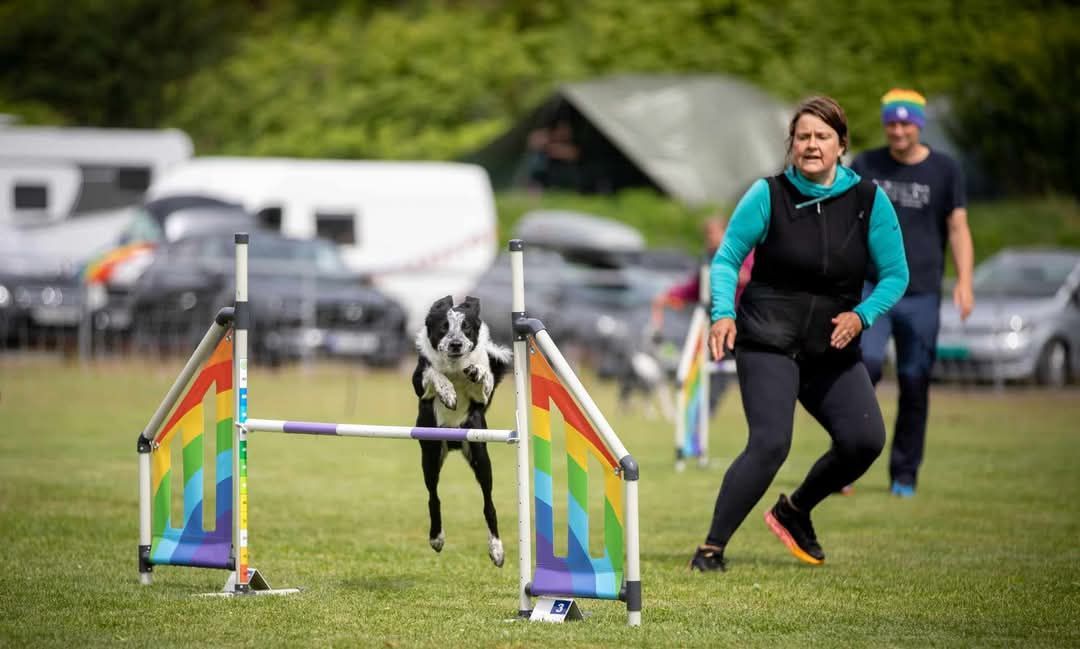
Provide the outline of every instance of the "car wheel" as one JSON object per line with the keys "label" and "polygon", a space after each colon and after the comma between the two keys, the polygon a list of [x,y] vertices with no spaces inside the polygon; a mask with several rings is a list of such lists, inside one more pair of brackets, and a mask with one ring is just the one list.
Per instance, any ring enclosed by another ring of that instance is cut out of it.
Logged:
{"label": "car wheel", "polygon": [[1039,357],[1035,376],[1037,384],[1052,387],[1063,387],[1069,380],[1068,352],[1064,343],[1057,339],[1051,339],[1043,348]]}

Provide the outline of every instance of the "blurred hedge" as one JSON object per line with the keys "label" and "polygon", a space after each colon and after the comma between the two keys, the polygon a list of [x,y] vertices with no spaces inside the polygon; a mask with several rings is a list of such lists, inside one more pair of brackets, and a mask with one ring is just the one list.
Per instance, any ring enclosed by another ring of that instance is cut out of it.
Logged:
{"label": "blurred hedge", "polygon": [[835,96],[848,110],[854,150],[881,142],[877,99],[892,85],[917,87],[933,97],[952,97],[954,134],[986,168],[1000,189],[1016,194],[1079,193],[1076,123],[1080,120],[1080,7],[1067,0],[957,0],[899,5],[872,0],[673,0],[666,2],[628,2],[621,0],[83,0],[0,1],[0,107],[30,107],[28,119],[107,126],[178,126],[192,134],[199,153],[332,157],[450,159],[477,148],[514,122],[560,83],[622,72],[685,72],[738,74],[789,102],[815,92]]}

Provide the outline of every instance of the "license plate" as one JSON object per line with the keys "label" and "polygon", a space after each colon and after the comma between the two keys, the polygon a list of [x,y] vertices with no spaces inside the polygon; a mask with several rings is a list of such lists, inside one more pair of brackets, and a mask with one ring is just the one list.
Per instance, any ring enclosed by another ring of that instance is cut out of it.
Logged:
{"label": "license plate", "polygon": [[952,345],[939,345],[937,348],[937,358],[940,360],[965,360],[969,358],[970,354],[969,350],[965,347]]}
{"label": "license plate", "polygon": [[374,333],[366,332],[336,332],[328,334],[327,347],[332,353],[353,354],[373,353],[378,348],[378,338]]}
{"label": "license plate", "polygon": [[75,325],[79,323],[81,316],[81,312],[79,307],[73,305],[71,306],[39,307],[33,309],[31,313],[31,317],[34,323],[47,326],[62,326]]}

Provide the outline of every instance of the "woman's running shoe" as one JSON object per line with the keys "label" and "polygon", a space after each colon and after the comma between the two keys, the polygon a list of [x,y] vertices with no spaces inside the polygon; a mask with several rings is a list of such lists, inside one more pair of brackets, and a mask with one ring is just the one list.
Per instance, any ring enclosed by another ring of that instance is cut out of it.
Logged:
{"label": "woman's running shoe", "polygon": [[772,509],[765,514],[765,520],[770,529],[785,545],[794,556],[807,563],[814,565],[821,565],[825,559],[825,555],[818,541],[809,516],[795,509],[786,495],[781,494],[777,503]]}

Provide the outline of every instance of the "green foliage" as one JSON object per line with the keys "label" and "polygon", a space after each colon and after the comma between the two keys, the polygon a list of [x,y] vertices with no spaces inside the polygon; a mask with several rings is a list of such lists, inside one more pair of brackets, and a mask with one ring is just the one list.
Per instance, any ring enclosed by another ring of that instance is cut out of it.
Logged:
{"label": "green foliage", "polygon": [[549,65],[542,53],[549,49],[542,37],[518,39],[513,36],[512,17],[435,9],[416,20],[400,12],[377,10],[367,19],[346,8],[328,20],[314,19],[243,40],[236,55],[220,67],[204,70],[189,82],[175,86],[172,95],[178,108],[174,122],[194,134],[200,150],[267,155],[322,157],[447,159],[481,145],[508,127],[510,117],[532,106],[550,89],[549,75],[558,74],[558,65]]}
{"label": "green foliage", "polygon": [[[1042,13],[1022,12],[1004,25],[997,26],[972,44],[972,54],[967,83],[956,88],[956,131],[961,143],[971,150],[984,169],[1009,193],[1043,193],[1055,190],[1070,192],[1073,197],[1080,197],[1080,180],[1075,173],[1080,167],[1080,125],[1080,36],[1080,8],[1074,5]],[[1018,34],[1039,34],[1040,38],[1017,38]]]}
{"label": "green foliage", "polygon": [[[561,83],[617,73],[729,73],[755,83],[787,102],[820,92],[837,98],[848,112],[853,150],[881,143],[878,99],[890,87],[906,86],[952,100],[954,135],[979,159],[1004,192],[1077,194],[1077,123],[1080,119],[1079,10],[1073,3],[1050,0],[948,0],[899,7],[879,0],[673,0],[669,2],[530,0],[264,0],[259,2],[199,0],[43,0],[35,2],[0,2],[0,94],[21,106],[31,101],[50,106],[59,121],[86,125],[179,126],[193,135],[200,153],[330,157],[451,159],[467,155],[514,123]],[[47,113],[29,110],[28,120],[51,120]]]}
{"label": "green foliage", "polygon": [[33,100],[14,100],[0,95],[0,115],[10,115],[15,124],[37,124],[66,125],[67,117],[47,103]]}
{"label": "green foliage", "polygon": [[[191,0],[38,0],[34,2],[7,1],[0,5],[0,93],[17,102],[40,102],[48,105],[66,121],[78,125],[144,127],[160,125],[167,115],[162,86],[212,62],[228,48],[230,35],[239,27],[246,12],[241,1]],[[31,110],[23,115],[26,121],[45,120],[49,115]]]}
{"label": "green foliage", "polygon": [[977,203],[969,207],[969,219],[977,260],[981,260],[1006,246],[1062,246],[1080,249],[1080,203],[1068,198],[1050,198],[1042,200],[1012,200]]}

